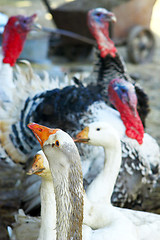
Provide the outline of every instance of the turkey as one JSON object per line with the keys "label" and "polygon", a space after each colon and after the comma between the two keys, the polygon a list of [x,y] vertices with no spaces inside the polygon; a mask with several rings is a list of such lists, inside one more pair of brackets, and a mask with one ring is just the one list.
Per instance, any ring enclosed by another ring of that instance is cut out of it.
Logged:
{"label": "turkey", "polygon": [[[35,93],[31,89],[33,78],[29,83],[25,85],[27,94],[23,94],[23,99],[20,104],[16,104],[17,110],[15,106],[11,106],[1,122],[2,129],[0,138],[2,146],[7,155],[7,159],[9,158],[16,162],[24,163],[39,150],[39,146],[27,126],[28,122],[36,122],[43,125],[60,128],[74,136],[77,132],[90,123],[94,121],[105,121],[115,125],[120,133],[125,132],[127,135],[122,134],[121,138],[123,154],[123,160],[119,176],[112,197],[112,201],[115,205],[133,207],[131,206],[145,202],[143,197],[139,197],[142,191],[147,195],[155,183],[159,173],[159,148],[156,142],[152,137],[145,133],[137,111],[137,96],[134,87],[124,69],[119,57],[117,57],[120,63],[120,69],[116,71],[112,69],[117,69],[117,65],[113,63],[110,67],[108,66],[114,56],[118,56],[114,44],[106,44],[112,41],[103,35],[105,41],[103,46],[109,48],[108,54],[105,58],[111,59],[104,61],[104,57],[100,55],[99,66],[97,64],[92,76],[98,75],[95,83],[91,83],[86,86],[82,84],[67,86],[63,88],[53,88],[53,83],[51,82],[48,89],[54,90],[48,90],[44,81],[38,80],[33,84],[37,86]],[[82,165],[85,188],[87,187],[101,170],[103,166],[104,158],[103,150],[99,147],[95,147],[79,145],[79,150],[82,157]],[[108,32],[108,22],[116,19],[114,14],[103,9],[96,9],[89,12],[88,17],[97,30],[97,35],[102,36],[102,32]],[[27,191],[24,200],[28,201],[26,206],[28,212],[31,208],[36,207],[38,202],[38,194],[33,188],[30,182],[30,187],[27,186]],[[129,119],[123,117],[123,123],[120,117],[125,113],[126,109],[139,124],[137,132],[136,126],[132,127],[128,122]],[[117,107],[118,111],[109,106],[112,102]],[[18,81],[15,88],[19,89],[22,83]],[[110,53],[110,47],[114,49],[114,54]],[[15,102],[19,100],[19,96],[15,95]],[[108,98],[108,84],[110,87],[109,96],[110,102]],[[138,111],[140,111],[140,100],[138,103]],[[40,81],[43,88],[39,89]],[[7,121],[9,115],[12,121]],[[113,72],[113,77],[108,73]],[[99,25],[101,26],[101,31],[97,26]],[[141,89],[139,92],[145,95]],[[33,183],[37,184],[35,179]],[[92,17],[95,13],[95,18]],[[106,71],[109,67],[109,72]],[[27,206],[32,206],[30,209]],[[121,110],[119,106],[123,107]],[[31,193],[31,189],[34,194]]]}
{"label": "turkey", "polygon": [[2,44],[2,48],[0,54],[0,82],[1,86],[0,93],[0,107],[4,106],[4,103],[9,101],[13,101],[13,97],[12,95],[14,87],[13,76],[13,67],[15,64],[23,49],[23,47],[27,37],[27,35],[30,31],[32,27],[36,14],[33,15],[29,17],[27,17],[20,15],[10,17],[6,25],[4,30]]}
{"label": "turkey", "polygon": [[[97,60],[95,64],[94,71],[86,80],[90,82],[96,81],[100,83],[105,92],[107,90],[106,83],[111,81],[113,79],[119,77],[123,77],[126,81],[130,81],[134,84],[138,102],[137,106],[140,117],[144,126],[145,126],[145,120],[149,112],[149,108],[148,97],[141,87],[133,81],[127,72],[125,64],[122,58],[119,54],[113,42],[109,36],[108,26],[109,24],[107,20],[109,14],[107,10],[102,8],[95,8],[97,9],[90,10],[88,14],[88,25],[91,32],[96,39],[99,51],[95,54],[97,55]],[[115,19],[113,15],[113,20],[116,21],[116,17]],[[102,80],[105,79],[105,81]]]}

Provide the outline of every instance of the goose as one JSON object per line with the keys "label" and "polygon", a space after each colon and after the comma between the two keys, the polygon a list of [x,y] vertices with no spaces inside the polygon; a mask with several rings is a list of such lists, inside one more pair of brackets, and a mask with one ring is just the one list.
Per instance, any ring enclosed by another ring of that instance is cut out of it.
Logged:
{"label": "goose", "polygon": [[[111,198],[114,187],[118,173],[120,169],[122,159],[121,154],[121,147],[120,138],[119,134],[113,126],[105,122],[94,122],[89,125],[76,135],[75,141],[93,145],[95,146],[99,146],[103,147],[105,154],[105,158],[103,170],[99,174],[93,181],[86,191],[87,196],[90,200],[95,201],[102,202],[106,204],[111,205]],[[136,239],[159,239],[160,235],[160,216],[156,214],[125,209],[122,209],[117,207],[113,207],[114,209],[111,215],[114,219],[115,212],[119,218],[119,212],[131,221],[135,226],[135,230],[137,233]],[[110,219],[110,213],[106,211],[106,217]]]}
{"label": "goose", "polygon": [[[56,202],[56,212],[57,216],[56,229],[57,232],[56,239],[83,239],[96,239],[94,240],[102,239],[106,240],[109,239],[114,240],[119,238],[136,240],[145,239],[150,239],[151,235],[154,240],[159,239],[160,233],[160,216],[155,214],[135,211],[126,209],[122,209],[112,206],[110,201],[105,201],[111,197],[111,195],[106,188],[104,188],[104,182],[110,178],[106,175],[109,174],[113,182],[105,183],[113,186],[109,189],[112,189],[120,167],[121,157],[121,145],[119,135],[111,125],[101,122],[90,124],[84,131],[78,134],[76,140],[95,145],[100,145],[104,147],[108,163],[106,161],[104,168],[110,168],[110,171],[103,171],[99,176],[102,174],[101,178],[96,178],[102,187],[97,188],[98,185],[91,189],[97,197],[98,194],[98,206],[102,203],[103,209],[101,212],[101,221],[105,220],[106,226],[101,228],[93,229],[89,225],[83,223],[84,208],[86,204],[84,200],[84,193],[82,181],[82,171],[80,157],[72,138],[65,132],[59,129],[52,129],[35,123],[31,123],[27,126],[32,130],[40,144],[49,163],[52,176]],[[113,164],[111,169],[111,159]],[[106,195],[109,193],[110,196]]]}
{"label": "goose", "polygon": [[54,190],[53,186],[53,182],[48,162],[42,150],[41,150],[39,151],[38,151],[33,160],[33,163],[31,167],[27,173],[29,175],[35,174],[41,177],[42,178],[40,195],[41,197],[41,226],[39,232],[38,240],[42,240],[44,239],[51,240],[56,239],[56,207]]}
{"label": "goose", "polygon": [[21,209],[18,210],[18,213],[15,214],[15,221],[12,225],[10,233],[10,240],[14,239],[19,240],[23,237],[24,240],[28,240],[32,239],[43,240],[45,239],[50,240],[55,240],[56,238],[56,207],[54,190],[53,186],[53,182],[48,162],[42,150],[41,150],[37,152],[37,153],[34,157],[32,165],[27,172],[27,176],[28,174],[30,176],[34,174],[37,175],[42,178],[40,191],[41,201],[41,217],[35,217],[27,215],[25,215],[24,211]]}
{"label": "goose", "polygon": [[56,226],[56,239],[82,239],[82,233],[83,211],[83,182],[82,171],[79,153],[74,142],[70,136],[66,133],[61,130],[57,129],[50,129],[40,125],[36,124],[29,124],[28,126],[33,132],[39,141],[46,157],[48,159],[53,181],[54,190],[56,202],[56,219],[57,217]]}

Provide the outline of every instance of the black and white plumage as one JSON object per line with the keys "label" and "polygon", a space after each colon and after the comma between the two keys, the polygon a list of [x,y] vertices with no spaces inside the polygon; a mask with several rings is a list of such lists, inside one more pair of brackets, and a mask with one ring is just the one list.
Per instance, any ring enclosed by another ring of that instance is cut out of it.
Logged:
{"label": "black and white plumage", "polygon": [[104,58],[101,57],[98,51],[96,52],[97,58],[97,62],[96,60],[94,72],[92,76],[89,76],[90,79],[86,79],[93,82],[95,79],[101,84],[103,89],[107,89],[106,88],[103,81],[101,82],[102,79],[107,79],[108,83],[113,79],[118,78],[122,78],[130,82],[134,85],[138,101],[137,108],[139,115],[144,126],[145,128],[145,120],[150,110],[149,105],[149,99],[147,95],[144,91],[139,84],[138,84],[130,77],[128,73],[124,62],[121,56],[117,52],[115,57],[113,58],[112,56],[108,55]]}
{"label": "black and white plumage", "polygon": [[[26,93],[20,96],[21,100],[19,105],[11,106],[10,110],[1,122],[2,126],[1,137],[1,142],[6,154],[7,159],[9,157],[15,161],[19,161],[24,163],[39,150],[36,140],[32,140],[33,136],[31,132],[27,127],[28,122],[37,122],[40,124],[55,128],[57,127],[62,129],[74,136],[75,133],[91,122],[96,121],[108,121],[118,129],[121,137],[123,153],[123,161],[122,166],[112,199],[113,203],[120,206],[130,206],[137,203],[137,197],[143,188],[144,190],[144,196],[149,192],[148,188],[152,188],[159,174],[159,148],[155,140],[147,134],[144,135],[144,143],[140,146],[136,140],[130,139],[125,135],[125,127],[118,112],[106,104],[109,104],[107,93],[109,79],[98,77],[96,84],[91,84],[85,87],[83,85],[77,86],[70,86],[60,89],[55,89],[54,83],[48,81],[48,91],[45,81],[31,79],[25,86]],[[80,154],[82,154],[82,166],[86,188],[102,168],[104,156],[101,148],[86,146],[79,146]],[[102,71],[101,66],[98,71],[95,69],[94,74],[98,74],[98,76],[107,76],[107,70],[104,66]],[[14,102],[19,102],[19,96],[17,95]],[[7,123],[8,115],[10,116],[11,122]],[[22,84],[18,81],[17,84],[17,89],[21,89],[18,84]],[[32,83],[35,87],[32,93],[31,91]],[[144,201],[143,196],[139,203]],[[115,71],[118,77],[120,73]],[[134,178],[131,184],[131,176]],[[148,145],[153,147],[150,150]],[[157,168],[157,172],[152,170]],[[136,184],[136,189],[134,185],[134,181]],[[15,106],[19,106],[17,110]],[[39,85],[43,86],[40,89]],[[107,67],[108,63],[106,59]]]}

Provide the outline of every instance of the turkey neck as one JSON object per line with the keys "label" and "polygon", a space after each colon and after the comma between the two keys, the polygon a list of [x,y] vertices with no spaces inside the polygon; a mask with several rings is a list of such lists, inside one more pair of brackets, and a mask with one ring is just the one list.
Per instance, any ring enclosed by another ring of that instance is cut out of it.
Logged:
{"label": "turkey neck", "polygon": [[[73,150],[70,155],[72,155],[69,160],[64,154],[57,150],[55,155],[51,155],[54,153],[49,152],[47,155],[45,150],[44,150],[49,162],[52,175],[55,195],[56,205],[56,219],[57,217],[56,226],[56,234],[57,232],[56,240],[72,240],[70,239],[78,240],[82,240],[82,233],[83,211],[83,182],[81,164],[79,154],[75,154]],[[64,166],[64,157],[69,164]]]}

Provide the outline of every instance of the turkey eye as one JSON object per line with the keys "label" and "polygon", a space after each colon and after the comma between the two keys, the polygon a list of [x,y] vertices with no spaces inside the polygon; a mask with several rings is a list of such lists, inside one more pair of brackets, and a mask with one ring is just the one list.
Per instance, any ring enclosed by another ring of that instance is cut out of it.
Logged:
{"label": "turkey eye", "polygon": [[124,92],[125,94],[126,90],[122,88],[121,90],[123,94]]}
{"label": "turkey eye", "polygon": [[100,131],[100,128],[95,129],[98,131]]}
{"label": "turkey eye", "polygon": [[60,145],[58,139],[55,143],[55,144],[58,148],[59,146]]}
{"label": "turkey eye", "polygon": [[97,13],[96,16],[101,16],[101,13]]}

